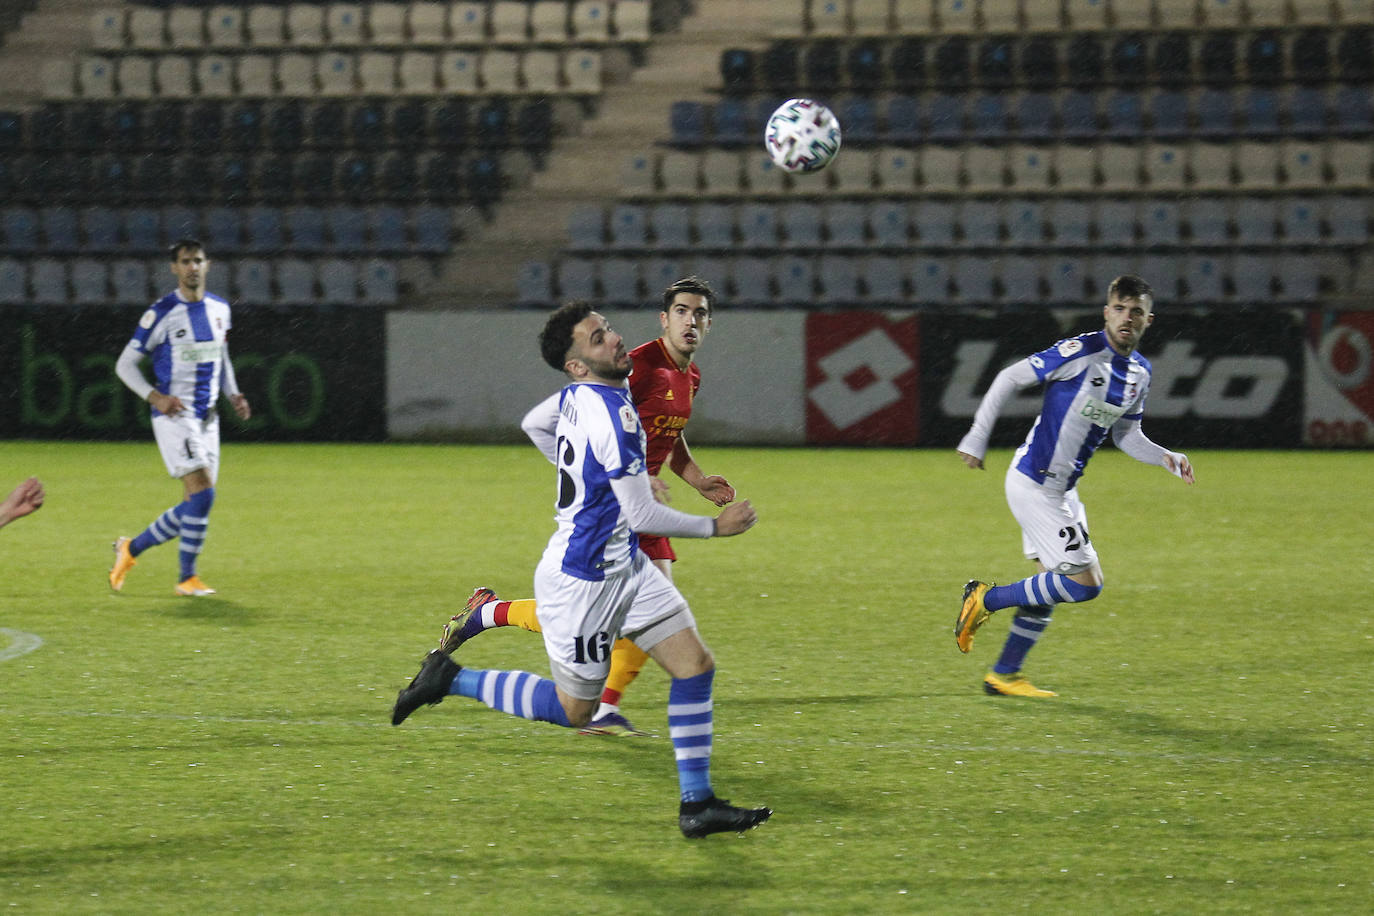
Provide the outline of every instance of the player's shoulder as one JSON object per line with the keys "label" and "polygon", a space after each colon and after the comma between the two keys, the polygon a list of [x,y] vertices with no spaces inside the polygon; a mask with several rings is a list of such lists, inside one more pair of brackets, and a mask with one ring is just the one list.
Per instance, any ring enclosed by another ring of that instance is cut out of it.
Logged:
{"label": "player's shoulder", "polygon": [[661,349],[659,342],[659,338],[654,338],[631,349],[629,354],[633,357],[644,357],[657,356]]}
{"label": "player's shoulder", "polygon": [[1042,371],[1050,369],[1097,354],[1107,345],[1101,332],[1091,332],[1062,339],[1028,358],[1035,368]]}
{"label": "player's shoulder", "polygon": [[230,311],[230,305],[227,299],[212,293],[207,292],[204,296],[204,301],[207,306],[222,310],[226,313]]}
{"label": "player's shoulder", "polygon": [[151,304],[140,317],[139,328],[143,331],[147,331],[163,319],[179,305],[183,303],[173,291],[162,297]]}
{"label": "player's shoulder", "polygon": [[1131,357],[1133,361],[1140,365],[1147,375],[1152,375],[1152,365],[1149,359],[1138,351],[1134,351]]}

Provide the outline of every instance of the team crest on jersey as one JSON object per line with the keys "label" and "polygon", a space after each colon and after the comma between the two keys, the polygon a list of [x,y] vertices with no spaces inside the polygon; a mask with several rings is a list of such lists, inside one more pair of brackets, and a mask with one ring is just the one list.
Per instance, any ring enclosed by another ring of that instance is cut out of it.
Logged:
{"label": "team crest on jersey", "polygon": [[1081,340],[1075,338],[1062,341],[1058,344],[1057,349],[1060,355],[1066,358],[1070,357],[1082,350],[1083,345]]}
{"label": "team crest on jersey", "polygon": [[154,309],[149,309],[144,314],[140,320],[139,325],[141,328],[146,329],[151,328],[156,319],[156,315]]}
{"label": "team crest on jersey", "polygon": [[635,410],[629,405],[622,405],[619,410],[619,415],[622,427],[627,432],[633,432],[637,429],[638,419]]}

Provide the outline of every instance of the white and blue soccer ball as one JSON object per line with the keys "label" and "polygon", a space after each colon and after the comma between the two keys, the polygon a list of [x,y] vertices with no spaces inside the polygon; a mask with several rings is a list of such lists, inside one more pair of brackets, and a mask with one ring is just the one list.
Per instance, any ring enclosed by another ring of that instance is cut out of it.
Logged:
{"label": "white and blue soccer ball", "polygon": [[778,167],[789,173],[812,172],[825,168],[838,154],[841,144],[841,127],[833,112],[824,105],[811,99],[798,98],[786,101],[775,110],[768,120],[765,133],[765,146],[771,158]]}

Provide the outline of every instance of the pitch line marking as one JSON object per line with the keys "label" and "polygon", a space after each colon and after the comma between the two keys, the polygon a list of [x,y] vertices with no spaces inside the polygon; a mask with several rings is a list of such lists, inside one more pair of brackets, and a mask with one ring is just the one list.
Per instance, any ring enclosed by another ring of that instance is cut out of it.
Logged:
{"label": "pitch line marking", "polygon": [[44,644],[43,639],[35,634],[8,628],[0,628],[0,633],[10,638],[10,644],[7,648],[0,650],[0,662],[8,661],[30,653],[36,650]]}

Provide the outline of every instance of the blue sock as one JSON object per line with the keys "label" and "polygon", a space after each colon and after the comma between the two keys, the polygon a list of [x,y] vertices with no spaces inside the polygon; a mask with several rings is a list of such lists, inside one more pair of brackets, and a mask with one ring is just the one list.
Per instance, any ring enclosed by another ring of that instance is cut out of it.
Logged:
{"label": "blue sock", "polygon": [[131,540],[129,547],[132,555],[136,557],[148,549],[178,536],[181,530],[180,511],[185,504],[184,502],[168,509],[142,532]]}
{"label": "blue sock", "polygon": [[180,509],[181,530],[180,535],[180,552],[181,582],[196,575],[196,564],[201,551],[208,526],[208,516],[214,501],[215,489],[211,487],[193,494],[182,503]]}
{"label": "blue sock", "polygon": [[997,674],[1011,674],[1020,670],[1027,654],[1039,639],[1051,621],[1050,607],[1039,607],[1031,609],[1036,613],[1017,613],[1013,618],[1010,630],[1001,654],[993,669]]}
{"label": "blue sock", "polygon": [[459,695],[479,700],[491,708],[530,720],[545,721],[565,727],[572,727],[559,700],[554,681],[523,671],[485,670],[466,668],[461,669],[449,689],[450,695]]}
{"label": "blue sock", "polygon": [[713,714],[712,685],[714,673],[714,669],[690,678],[672,679],[669,692],[668,722],[671,740],[675,751],[682,802],[702,802],[712,796],[709,772],[713,733]]}
{"label": "blue sock", "polygon": [[1084,602],[1096,598],[1102,591],[1102,586],[1086,586],[1060,574],[1046,572],[1038,574],[1008,585],[992,587],[984,596],[984,605],[990,612],[1009,607],[1025,607],[1050,606],[1060,603]]}

